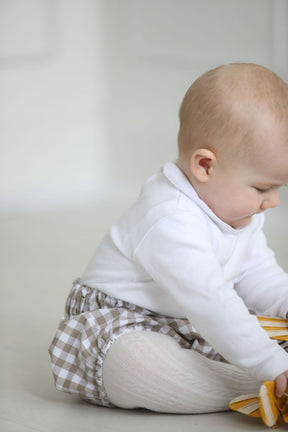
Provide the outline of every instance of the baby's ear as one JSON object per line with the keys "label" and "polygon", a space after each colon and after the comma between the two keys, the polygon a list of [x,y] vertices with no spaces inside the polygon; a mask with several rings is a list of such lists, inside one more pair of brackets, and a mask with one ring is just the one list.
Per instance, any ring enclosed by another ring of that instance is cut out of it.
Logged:
{"label": "baby's ear", "polygon": [[198,181],[202,183],[206,183],[209,179],[214,168],[216,164],[216,158],[215,154],[211,150],[205,149],[198,149],[193,152],[190,161],[190,170],[193,175]]}

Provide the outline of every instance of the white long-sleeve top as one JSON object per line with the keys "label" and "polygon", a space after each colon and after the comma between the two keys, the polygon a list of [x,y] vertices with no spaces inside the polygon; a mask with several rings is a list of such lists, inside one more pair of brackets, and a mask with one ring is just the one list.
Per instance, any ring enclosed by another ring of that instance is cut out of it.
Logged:
{"label": "white long-sleeve top", "polygon": [[249,371],[252,376],[262,381],[273,380],[281,373],[288,370],[288,355],[275,341],[271,340],[258,323],[257,319],[249,310],[261,315],[277,316],[285,318],[288,311],[288,275],[278,266],[273,253],[267,246],[262,228],[264,221],[263,214],[255,215],[249,225],[241,229],[235,229],[219,219],[198,196],[195,190],[176,164],[169,162],[156,174],[148,179],[144,185],[137,201],[111,228],[96,252],[81,279],[83,283],[101,290],[107,294],[169,316],[187,318],[204,339],[229,362]]}

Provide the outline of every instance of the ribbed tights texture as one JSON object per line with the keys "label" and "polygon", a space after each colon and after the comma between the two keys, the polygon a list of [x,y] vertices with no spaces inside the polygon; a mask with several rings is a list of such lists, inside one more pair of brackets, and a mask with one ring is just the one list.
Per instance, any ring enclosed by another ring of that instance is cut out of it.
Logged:
{"label": "ribbed tights texture", "polygon": [[142,332],[131,332],[119,337],[112,345],[104,362],[103,375],[104,384],[108,397],[114,405],[125,409],[144,408],[157,412],[174,413],[206,413],[229,410],[229,400],[239,395],[258,392],[261,383],[256,381],[247,374],[238,368],[229,364],[211,360],[192,350],[181,348],[175,340],[168,336],[153,332],[144,331]]}

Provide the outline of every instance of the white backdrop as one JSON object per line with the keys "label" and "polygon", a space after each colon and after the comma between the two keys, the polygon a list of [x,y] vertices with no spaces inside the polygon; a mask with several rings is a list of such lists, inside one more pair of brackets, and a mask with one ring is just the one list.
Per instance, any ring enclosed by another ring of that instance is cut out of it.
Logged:
{"label": "white backdrop", "polygon": [[287,0],[40,0],[0,0],[0,204],[3,212],[51,209],[100,201],[104,199],[118,199],[135,194],[144,179],[164,163],[176,157],[177,115],[180,102],[187,88],[198,75],[211,68],[227,62],[244,61],[263,64],[278,72],[284,79],[288,78],[287,26],[288,9]]}

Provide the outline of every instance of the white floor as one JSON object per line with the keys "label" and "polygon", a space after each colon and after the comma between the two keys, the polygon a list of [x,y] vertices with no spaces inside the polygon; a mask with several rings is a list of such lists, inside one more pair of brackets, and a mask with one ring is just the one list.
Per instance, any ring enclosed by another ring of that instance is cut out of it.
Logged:
{"label": "white floor", "polygon": [[[2,216],[0,220],[1,224],[1,304],[0,325],[1,333],[0,388],[0,432],[44,432],[85,431],[110,432],[155,431],[176,432],[198,430],[202,432],[208,431],[263,431],[268,429],[257,420],[230,412],[206,415],[172,415],[156,414],[144,411],[129,411],[100,408],[81,402],[77,398],[58,392],[54,388],[47,350],[59,319],[62,315],[65,299],[70,287],[72,279],[80,275],[82,271],[109,224],[118,216],[121,207],[103,206],[99,208],[50,213]],[[285,223],[286,218],[279,213],[276,223],[278,230],[272,231],[271,222],[267,225],[272,244],[278,246],[280,262],[284,263],[288,250],[285,240],[287,229]]]}

